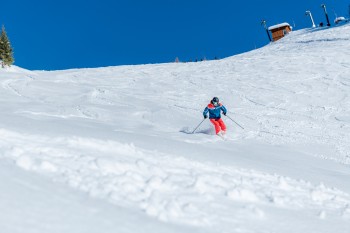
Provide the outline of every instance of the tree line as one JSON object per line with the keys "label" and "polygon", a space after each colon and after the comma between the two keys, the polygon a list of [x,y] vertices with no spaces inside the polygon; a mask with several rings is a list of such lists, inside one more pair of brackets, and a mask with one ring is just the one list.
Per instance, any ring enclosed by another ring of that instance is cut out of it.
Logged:
{"label": "tree line", "polygon": [[[196,62],[207,61],[208,60],[204,55],[204,57],[199,59],[197,58],[193,60],[191,59],[187,61],[179,61],[181,60],[177,57],[176,57],[174,62],[177,63],[183,63],[192,62]],[[216,55],[213,59],[215,60],[219,60],[220,58],[219,59]]]}
{"label": "tree line", "polygon": [[1,65],[4,69],[5,66],[11,66],[14,62],[13,49],[11,45],[10,41],[8,37],[4,26],[2,26],[2,29],[0,37],[0,55]]}

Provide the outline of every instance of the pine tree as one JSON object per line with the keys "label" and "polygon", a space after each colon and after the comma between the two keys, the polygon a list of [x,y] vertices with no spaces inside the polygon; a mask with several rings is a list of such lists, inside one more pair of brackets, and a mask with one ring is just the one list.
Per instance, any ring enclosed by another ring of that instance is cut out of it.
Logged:
{"label": "pine tree", "polygon": [[2,26],[2,31],[0,37],[0,58],[2,61],[2,67],[6,66],[4,65],[10,66],[13,64],[14,60],[13,54],[13,50],[12,48],[8,37],[4,26]]}

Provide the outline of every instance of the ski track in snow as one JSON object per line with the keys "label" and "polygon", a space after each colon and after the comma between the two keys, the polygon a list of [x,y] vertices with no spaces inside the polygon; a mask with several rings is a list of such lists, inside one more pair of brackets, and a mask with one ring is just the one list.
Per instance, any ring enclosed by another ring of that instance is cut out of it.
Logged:
{"label": "ski track in snow", "polygon": [[[131,144],[122,144],[116,141],[106,141],[89,138],[74,137],[70,138],[52,138],[36,135],[24,135],[0,129],[1,140],[0,144],[5,157],[11,159],[21,168],[42,173],[49,173],[55,180],[67,183],[71,186],[86,192],[95,197],[106,199],[115,204],[137,208],[149,215],[157,218],[162,221],[179,223],[200,226],[215,226],[217,216],[211,213],[219,211],[225,213],[219,223],[228,226],[237,224],[241,221],[240,216],[265,219],[265,208],[280,208],[288,210],[294,210],[303,209],[321,217],[325,214],[350,220],[350,195],[334,188],[325,187],[323,184],[315,185],[303,180],[297,180],[275,174],[269,174],[210,163],[201,163],[181,157],[162,154],[156,151],[148,151],[137,148]],[[236,216],[234,221],[231,216]]]}
{"label": "ski track in snow", "polygon": [[[257,139],[272,144],[309,144],[315,142],[332,147],[333,153],[328,155],[315,155],[326,159],[330,159],[345,164],[350,164],[350,138],[346,136],[350,134],[349,86],[344,85],[350,72],[333,77],[325,67],[330,66],[326,63],[321,68],[323,75],[313,74],[307,79],[292,81],[299,75],[297,71],[291,70],[280,75],[257,78],[254,70],[242,73],[235,81],[241,83],[238,89],[235,85],[231,91],[231,96],[227,96],[224,91],[222,99],[226,99],[230,115],[237,114],[235,118],[243,124],[247,124],[255,128],[247,128],[249,136],[243,132],[235,138],[250,138],[254,131]],[[112,86],[95,79],[85,77],[83,72],[71,71],[72,75],[55,74],[55,86],[47,90],[41,88],[51,80],[47,79],[41,80],[37,87],[28,86],[28,79],[3,81],[3,87],[22,97],[28,98],[40,104],[45,104],[53,106],[51,112],[43,112],[32,110],[22,110],[23,114],[30,114],[66,118],[77,117],[105,121],[114,117],[105,107],[137,109],[146,113],[142,116],[152,124],[156,120],[152,115],[157,114],[170,128],[174,125],[166,122],[176,122],[171,119],[174,115],[154,113],[150,113],[148,108],[140,108],[146,100],[150,105],[159,99],[158,106],[166,111],[170,109],[185,115],[200,114],[205,103],[202,95],[197,95],[183,89],[179,92],[174,90],[172,85],[166,84],[175,82],[183,84],[189,90],[203,86],[204,89],[209,81],[202,75],[209,72],[219,76],[227,75],[222,69],[216,70],[209,65],[207,69],[204,65],[203,73],[187,75],[182,75],[180,71],[174,72],[171,67],[161,75],[156,83],[150,81],[144,73],[153,77],[152,73],[158,72],[157,68],[143,68],[138,72],[130,73],[117,69],[118,73],[111,73],[118,81],[118,85]],[[246,64],[245,59],[237,59],[230,68],[235,71]],[[272,68],[272,73],[276,70],[284,70],[284,62],[276,62]],[[291,60],[293,67],[300,67],[305,60],[311,60],[308,58],[297,60]],[[320,101],[325,92],[331,97],[326,106]],[[67,97],[62,96],[60,88],[64,85],[71,85],[65,94]],[[203,102],[201,106],[188,106],[187,99],[192,99],[192,103]],[[39,91],[39,96],[34,98],[30,94],[29,88]],[[162,89],[165,97],[162,101],[160,95],[152,90]],[[232,81],[221,80],[223,86],[230,86]],[[86,83],[84,95],[80,90],[81,82]],[[121,81],[119,77],[125,73],[130,77]],[[236,103],[240,103],[240,111],[234,111]],[[130,93],[124,90],[125,86],[134,90]],[[78,106],[74,105],[69,107],[71,102],[81,102]],[[227,119],[227,123],[233,128],[238,128]],[[58,97],[63,99],[59,105],[55,101]],[[145,85],[152,86],[148,90],[143,89]],[[305,99],[310,100],[304,103],[297,99]],[[260,56],[255,56],[255,60],[261,60]],[[261,69],[257,61],[253,64]],[[319,56],[314,55],[313,60],[317,60]],[[106,78],[111,78],[106,71]],[[144,80],[136,78],[142,76]],[[225,61],[224,66],[229,62]]]}

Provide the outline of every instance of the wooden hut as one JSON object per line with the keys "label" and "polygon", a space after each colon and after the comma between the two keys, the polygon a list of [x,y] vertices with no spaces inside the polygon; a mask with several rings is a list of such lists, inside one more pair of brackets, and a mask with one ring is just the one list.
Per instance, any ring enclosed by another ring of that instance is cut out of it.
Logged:
{"label": "wooden hut", "polygon": [[272,33],[273,41],[276,41],[282,38],[291,31],[292,31],[292,27],[287,23],[284,23],[272,26],[271,26],[267,29]]}

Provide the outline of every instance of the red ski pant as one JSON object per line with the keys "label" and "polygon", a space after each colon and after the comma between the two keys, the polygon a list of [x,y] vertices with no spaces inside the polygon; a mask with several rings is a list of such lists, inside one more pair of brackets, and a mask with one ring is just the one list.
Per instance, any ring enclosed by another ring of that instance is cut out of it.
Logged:
{"label": "red ski pant", "polygon": [[221,118],[219,119],[210,119],[211,123],[214,125],[216,133],[217,135],[222,129],[222,131],[226,131],[226,126]]}

